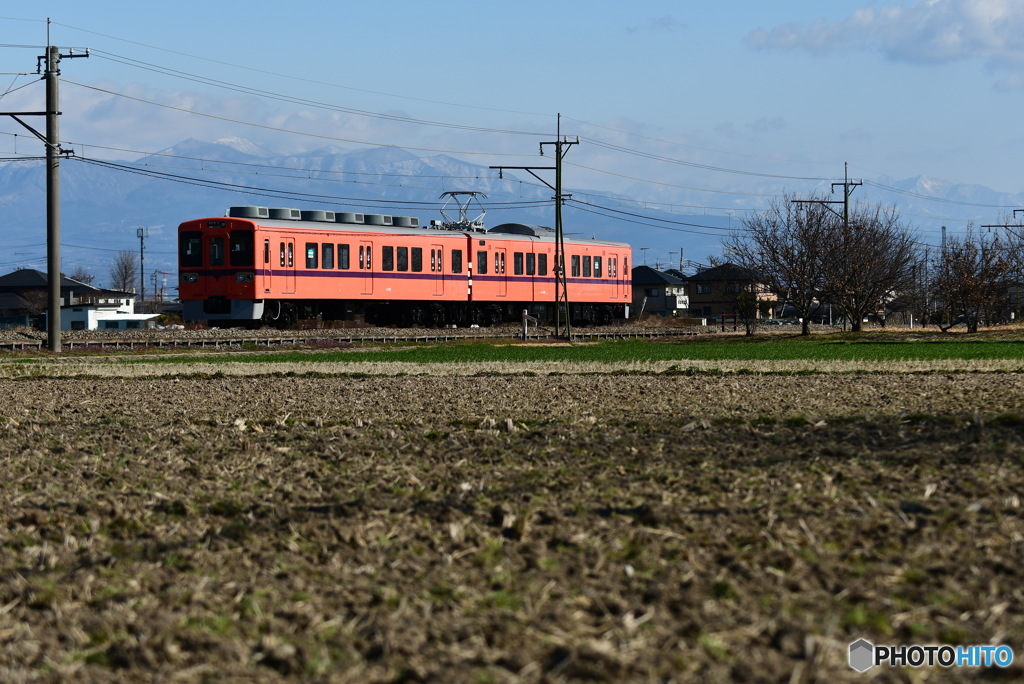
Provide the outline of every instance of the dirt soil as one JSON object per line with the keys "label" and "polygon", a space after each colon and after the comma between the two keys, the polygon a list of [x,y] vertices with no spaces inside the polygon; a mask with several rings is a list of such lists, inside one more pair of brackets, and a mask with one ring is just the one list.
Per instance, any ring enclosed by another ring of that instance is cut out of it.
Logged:
{"label": "dirt soil", "polygon": [[[0,380],[0,681],[649,682],[902,682],[1024,677],[1024,507],[1024,376],[1013,373],[935,373],[915,375],[567,375],[544,377],[211,377]],[[862,637],[877,644],[1008,644],[1019,658],[1009,670],[877,669],[860,676],[846,665],[847,644]]]}

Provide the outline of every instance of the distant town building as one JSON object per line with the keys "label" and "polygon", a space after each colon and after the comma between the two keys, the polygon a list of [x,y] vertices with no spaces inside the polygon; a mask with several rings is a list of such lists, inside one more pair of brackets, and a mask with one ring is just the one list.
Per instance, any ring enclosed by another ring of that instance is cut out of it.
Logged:
{"label": "distant town building", "polygon": [[680,278],[644,265],[632,269],[633,304],[632,309],[636,316],[642,313],[666,316],[676,316],[685,315],[689,306],[687,292],[687,284]]}
{"label": "distant town building", "polygon": [[[60,291],[61,303],[61,330],[105,330],[150,328],[155,326],[157,314],[135,314],[135,293],[97,288],[62,275]],[[48,304],[48,277],[46,273],[33,269],[20,269],[0,277],[0,325],[7,327],[25,325],[45,329]]]}

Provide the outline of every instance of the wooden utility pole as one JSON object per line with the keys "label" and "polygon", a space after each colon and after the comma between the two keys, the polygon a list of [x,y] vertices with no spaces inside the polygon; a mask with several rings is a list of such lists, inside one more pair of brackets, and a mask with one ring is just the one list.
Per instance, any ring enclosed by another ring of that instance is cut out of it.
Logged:
{"label": "wooden utility pole", "polygon": [[[562,216],[562,205],[571,195],[562,193],[562,160],[570,147],[579,144],[578,136],[575,141],[563,140],[560,131],[560,114],[558,114],[557,133],[555,142],[540,142],[540,154],[544,155],[544,146],[549,145],[555,146],[555,166],[531,167],[492,166],[490,168],[499,170],[499,179],[505,169],[525,170],[549,188],[554,191],[555,211],[555,262],[554,266],[555,284],[555,296],[556,336],[562,336],[562,318],[564,309],[565,326],[565,337],[571,340],[571,309],[567,286],[567,279],[565,265],[565,257],[564,234]],[[555,182],[554,186],[536,174],[540,170],[555,170]]]}

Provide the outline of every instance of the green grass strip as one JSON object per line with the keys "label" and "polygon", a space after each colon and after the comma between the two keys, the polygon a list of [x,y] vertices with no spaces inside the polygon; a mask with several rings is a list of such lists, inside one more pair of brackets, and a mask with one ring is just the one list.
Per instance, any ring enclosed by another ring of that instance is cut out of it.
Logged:
{"label": "green grass strip", "polygon": [[541,362],[588,362],[607,363],[702,360],[770,361],[775,360],[894,362],[921,360],[1024,360],[1024,341],[865,341],[813,337],[807,338],[703,338],[681,341],[622,340],[564,346],[475,342],[413,347],[403,346],[363,351],[356,350],[294,351],[239,355],[225,354],[143,359],[124,358],[123,363],[327,363],[387,362],[392,363]]}

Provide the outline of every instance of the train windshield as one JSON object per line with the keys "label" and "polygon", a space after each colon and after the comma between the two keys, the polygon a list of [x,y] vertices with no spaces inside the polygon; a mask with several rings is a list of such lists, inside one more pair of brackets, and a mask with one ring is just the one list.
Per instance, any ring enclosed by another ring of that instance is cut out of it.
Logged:
{"label": "train windshield", "polygon": [[230,266],[252,266],[254,262],[254,237],[251,231],[235,230],[230,232]]}
{"label": "train windshield", "polygon": [[201,267],[203,258],[202,249],[202,236],[200,232],[196,231],[182,232],[179,239],[179,262],[182,267],[193,268]]}

